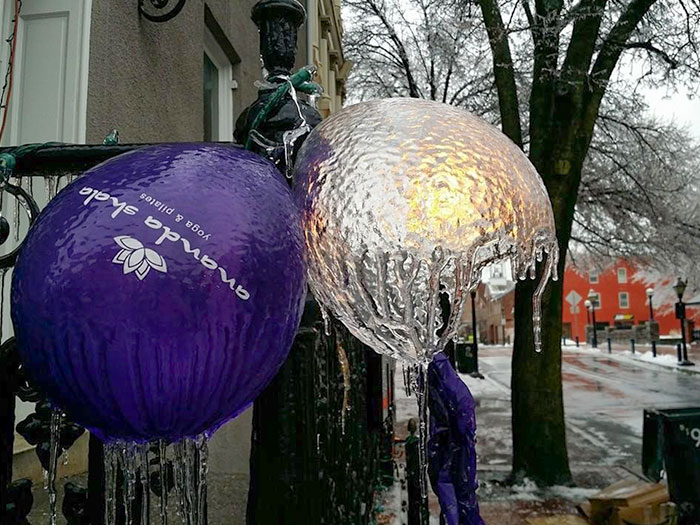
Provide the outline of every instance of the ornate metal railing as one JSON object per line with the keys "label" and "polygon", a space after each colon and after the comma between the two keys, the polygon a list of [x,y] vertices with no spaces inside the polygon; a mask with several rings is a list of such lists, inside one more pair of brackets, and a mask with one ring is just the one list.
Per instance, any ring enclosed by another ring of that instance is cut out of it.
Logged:
{"label": "ornate metal railing", "polygon": [[[10,177],[2,180],[0,191],[0,221],[6,229],[0,252],[0,362],[0,483],[0,522],[4,525],[26,524],[33,504],[32,483],[29,479],[12,480],[13,451],[16,431],[34,449],[43,469],[48,469],[51,428],[51,410],[45,398],[31,383],[23,371],[10,321],[9,292],[17,252],[28,229],[42,207],[62,189],[92,166],[104,160],[141,146],[137,145],[93,146],[51,144],[32,148],[25,148],[29,153],[12,158],[15,163]],[[103,480],[95,481],[95,472],[91,472],[91,491],[74,483],[66,484],[62,510],[69,525],[82,525],[102,523]],[[62,456],[84,432],[83,428],[67,420],[61,424],[59,450]],[[19,422],[15,422],[16,399],[36,404],[35,411]],[[102,469],[101,444],[91,438],[89,464]],[[0,148],[0,154],[17,153],[17,148]]]}

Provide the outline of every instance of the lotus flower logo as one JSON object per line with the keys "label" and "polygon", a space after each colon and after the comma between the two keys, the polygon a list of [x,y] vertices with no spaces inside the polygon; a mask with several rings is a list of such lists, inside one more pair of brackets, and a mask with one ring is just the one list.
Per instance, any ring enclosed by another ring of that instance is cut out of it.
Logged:
{"label": "lotus flower logo", "polygon": [[145,248],[141,242],[128,236],[118,236],[113,239],[121,249],[114,258],[112,262],[123,266],[123,273],[128,274],[134,272],[139,280],[143,280],[148,274],[151,269],[167,274],[167,266],[163,257],[153,250],[149,248]]}

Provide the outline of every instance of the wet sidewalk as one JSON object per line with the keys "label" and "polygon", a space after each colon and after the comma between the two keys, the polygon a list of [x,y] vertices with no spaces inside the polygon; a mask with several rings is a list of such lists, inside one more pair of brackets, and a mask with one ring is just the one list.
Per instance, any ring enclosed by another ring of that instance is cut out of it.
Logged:
{"label": "wet sidewalk", "polygon": [[[528,518],[577,513],[576,506],[601,489],[621,479],[640,474],[643,409],[649,407],[700,406],[700,377],[694,374],[679,373],[672,369],[640,363],[622,354],[619,360],[598,350],[580,351],[564,349],[563,372],[568,451],[575,487],[557,487],[542,489],[527,481],[520,486],[508,486],[505,481],[510,472],[512,457],[510,386],[511,347],[486,346],[480,349],[480,368],[485,376],[484,380],[461,376],[474,395],[477,405],[477,442],[479,489],[478,493],[482,517],[488,525],[525,525]],[[407,434],[406,426],[409,419],[417,414],[415,399],[406,397],[400,365],[395,378],[396,406],[396,434],[399,439]],[[386,514],[393,514],[393,521],[384,522],[398,525],[404,523],[400,505],[407,498],[398,488],[386,497]],[[439,505],[431,499],[431,523],[439,523]]]}

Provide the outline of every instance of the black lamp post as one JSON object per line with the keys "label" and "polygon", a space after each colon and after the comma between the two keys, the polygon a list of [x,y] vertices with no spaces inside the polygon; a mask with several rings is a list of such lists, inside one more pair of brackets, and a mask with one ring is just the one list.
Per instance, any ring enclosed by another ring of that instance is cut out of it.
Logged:
{"label": "black lamp post", "polygon": [[654,321],[654,317],[653,304],[652,300],[654,293],[654,289],[650,287],[646,289],[646,294],[648,298],[650,321]]}
{"label": "black lamp post", "polygon": [[682,356],[682,360],[677,364],[680,366],[694,366],[693,362],[689,361],[687,351],[686,337],[685,308],[686,305],[683,301],[683,296],[688,284],[679,277],[673,288],[678,298],[678,301],[675,306],[676,314],[676,318],[680,320],[681,328],[681,340],[683,353]]}
{"label": "black lamp post", "polygon": [[598,344],[597,335],[595,310],[596,306],[597,295],[592,288],[588,295],[588,300],[590,303],[590,307],[592,322],[593,331],[592,340],[592,347],[597,348]]}
{"label": "black lamp post", "polygon": [[589,325],[591,324],[590,313],[591,303],[589,300],[585,300],[584,303],[585,309],[586,307],[587,321],[587,325]]}

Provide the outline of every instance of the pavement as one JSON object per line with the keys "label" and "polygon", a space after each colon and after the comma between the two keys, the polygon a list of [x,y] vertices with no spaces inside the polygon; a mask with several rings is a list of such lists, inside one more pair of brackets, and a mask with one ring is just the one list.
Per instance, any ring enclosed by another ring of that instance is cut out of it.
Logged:
{"label": "pavement", "polygon": [[[512,456],[510,393],[511,348],[503,346],[480,346],[479,365],[485,380],[462,376],[477,401],[477,439],[478,471],[480,486],[478,493],[483,518],[488,525],[525,525],[527,518],[577,513],[575,506],[602,488],[623,478],[641,476],[641,457],[643,410],[647,408],[662,408],[700,406],[700,376],[678,367],[672,359],[664,364],[647,362],[640,357],[644,349],[634,356],[626,354],[623,348],[613,348],[613,354],[608,356],[607,349],[593,349],[586,346],[564,348],[562,366],[568,453],[576,487],[557,487],[542,489],[527,481],[521,485],[513,487],[503,483],[510,472]],[[400,365],[396,377],[397,437],[405,436],[407,419],[416,416],[415,399],[405,397]],[[398,525],[406,522],[394,503],[386,501],[387,509],[394,509],[395,519],[387,522]],[[438,523],[439,507],[431,498],[431,523]]]}

